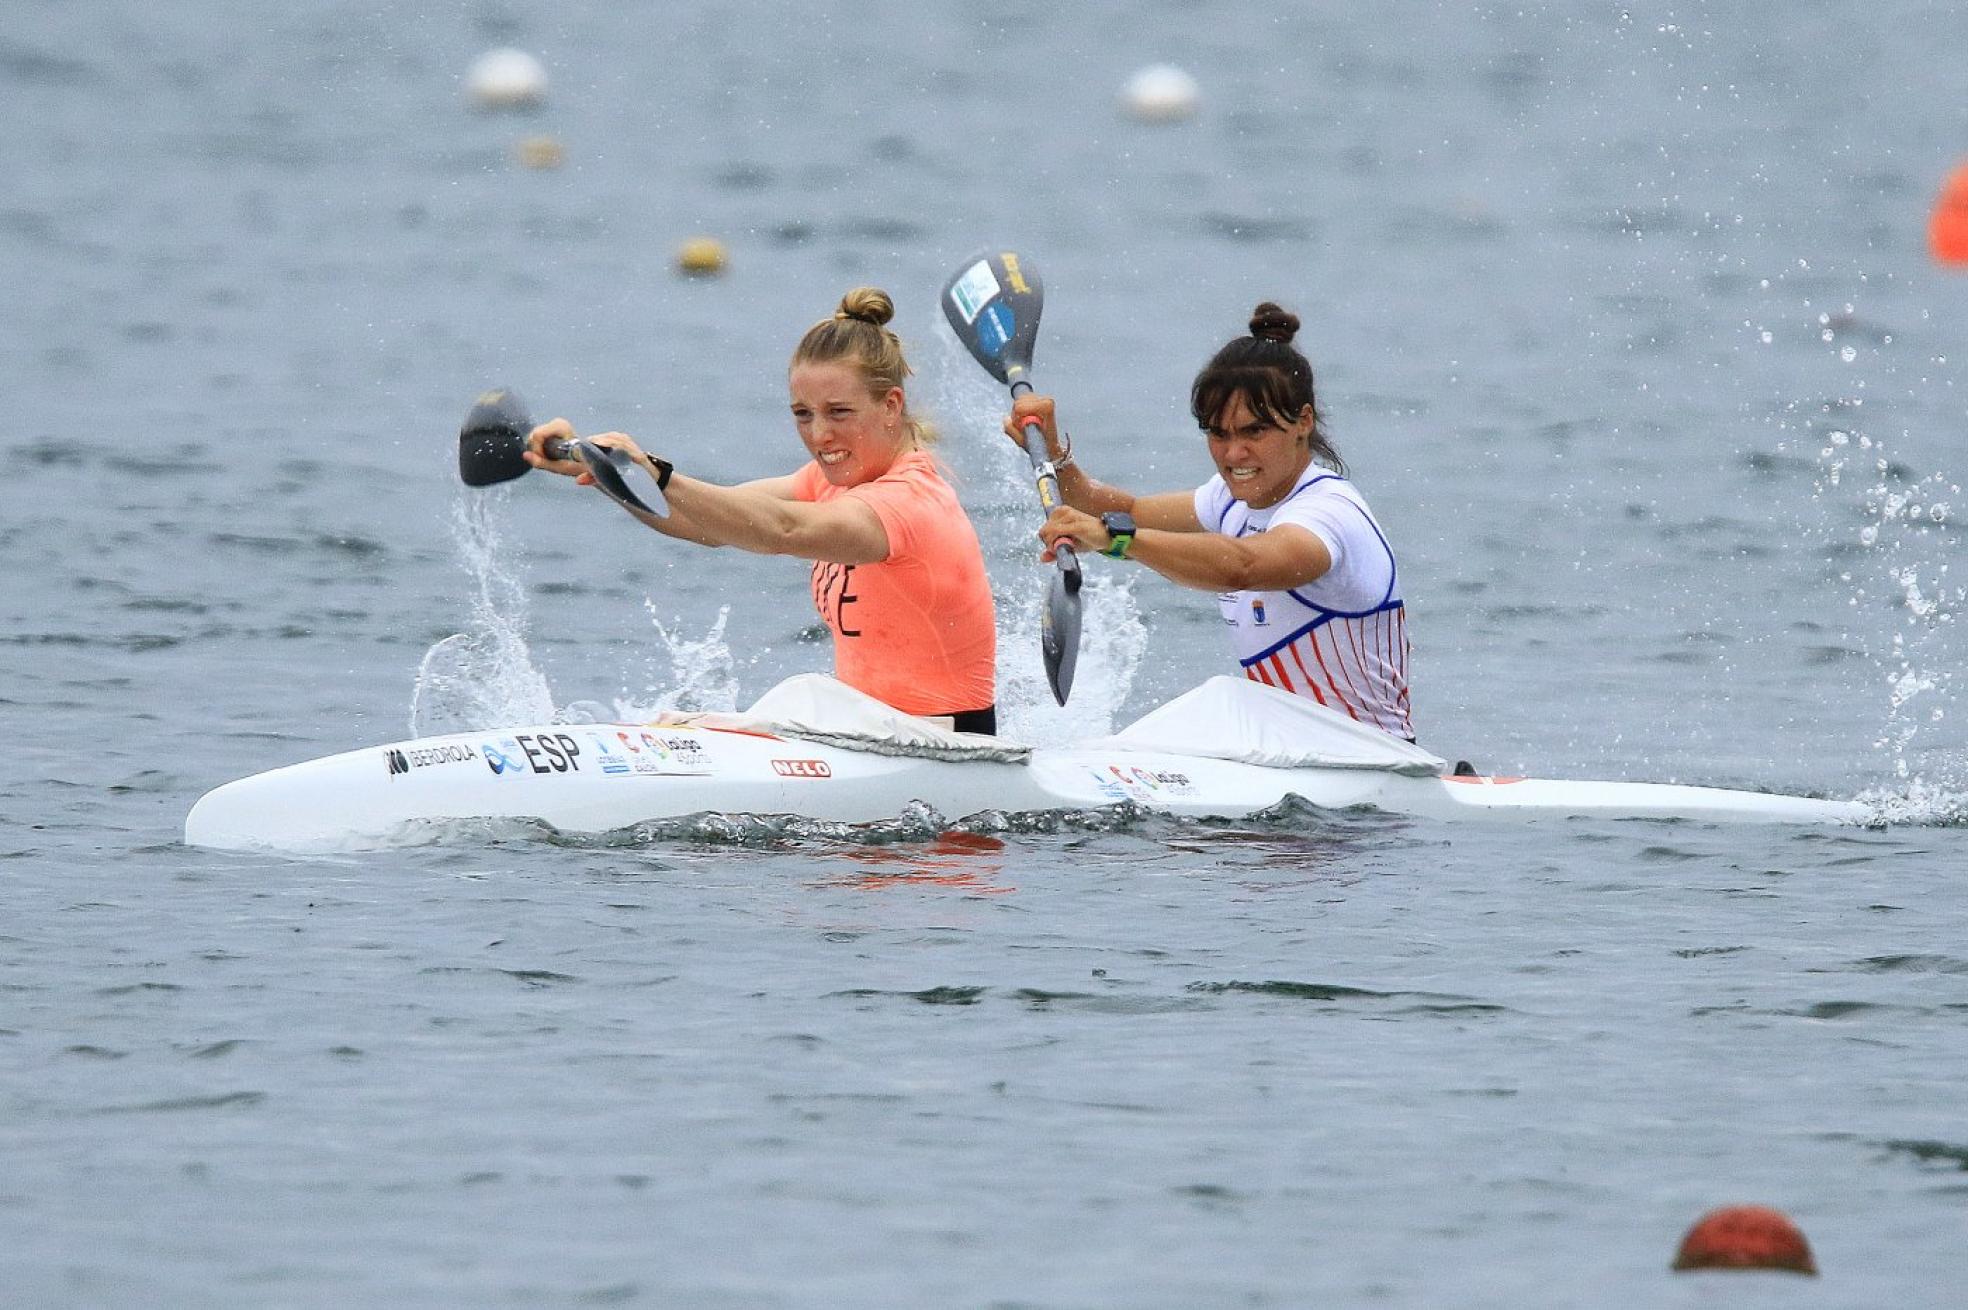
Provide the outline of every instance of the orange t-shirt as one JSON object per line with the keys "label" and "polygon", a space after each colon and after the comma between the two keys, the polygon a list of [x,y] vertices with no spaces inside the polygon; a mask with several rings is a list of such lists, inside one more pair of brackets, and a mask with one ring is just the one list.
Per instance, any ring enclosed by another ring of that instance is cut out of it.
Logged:
{"label": "orange t-shirt", "polygon": [[793,497],[824,504],[844,496],[861,500],[875,512],[887,535],[891,553],[880,563],[855,565],[815,561],[811,577],[815,608],[834,637],[835,675],[840,681],[911,715],[944,715],[987,708],[995,704],[995,624],[993,600],[977,534],[952,490],[926,452],[905,452],[881,477],[851,488],[829,484],[817,463],[808,462],[793,477]]}

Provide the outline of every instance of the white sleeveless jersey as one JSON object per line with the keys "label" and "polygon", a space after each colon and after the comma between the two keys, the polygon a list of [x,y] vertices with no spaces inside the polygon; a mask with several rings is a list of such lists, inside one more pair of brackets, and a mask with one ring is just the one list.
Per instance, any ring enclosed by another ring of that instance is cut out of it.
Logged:
{"label": "white sleeveless jersey", "polygon": [[1287,523],[1314,533],[1327,548],[1333,565],[1325,575],[1305,586],[1284,590],[1219,593],[1220,608],[1246,677],[1307,697],[1403,739],[1412,739],[1405,615],[1393,553],[1364,499],[1347,479],[1314,464],[1288,496],[1268,509],[1254,510],[1231,496],[1220,474],[1196,490],[1193,506],[1202,527],[1232,537],[1247,537]]}

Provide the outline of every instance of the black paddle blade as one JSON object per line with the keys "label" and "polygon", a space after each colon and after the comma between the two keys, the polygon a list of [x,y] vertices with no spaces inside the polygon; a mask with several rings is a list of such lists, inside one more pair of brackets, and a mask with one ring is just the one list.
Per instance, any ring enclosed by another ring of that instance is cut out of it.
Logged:
{"label": "black paddle blade", "polygon": [[669,518],[669,505],[659,486],[651,479],[643,478],[652,504],[644,501],[629,485],[626,475],[641,469],[619,450],[599,446],[586,440],[577,440],[574,445],[598,488],[623,506],[660,518]]}
{"label": "black paddle blade", "polygon": [[515,479],[530,470],[523,457],[528,434],[534,426],[523,400],[514,392],[503,388],[483,393],[467,415],[459,435],[459,473],[468,486],[481,487]]}
{"label": "black paddle blade", "polygon": [[1080,642],[1082,607],[1081,591],[1082,575],[1076,558],[1066,546],[1057,560],[1058,566],[1051,582],[1042,616],[1041,640],[1043,661],[1056,702],[1062,706],[1066,704],[1072,688]]}
{"label": "black paddle blade", "polygon": [[1001,383],[1010,383],[1013,370],[1023,373],[1030,365],[1043,303],[1043,286],[1035,266],[1015,253],[985,251],[966,261],[944,286],[940,299],[949,323],[972,356]]}

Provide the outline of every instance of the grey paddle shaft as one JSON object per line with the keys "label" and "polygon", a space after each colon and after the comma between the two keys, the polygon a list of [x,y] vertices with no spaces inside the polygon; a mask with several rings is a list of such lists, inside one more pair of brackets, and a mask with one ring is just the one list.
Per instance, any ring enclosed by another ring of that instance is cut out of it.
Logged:
{"label": "grey paddle shaft", "polygon": [[[1059,504],[1065,503],[1055,468],[1045,447],[1042,426],[1037,419],[1027,419],[1022,426],[1021,444],[1033,469],[1041,502],[1048,513]],[[1062,570],[1076,574],[1079,570],[1075,549],[1070,542],[1060,541],[1054,548]],[[1013,401],[1033,391],[1032,384],[1022,376],[1010,382],[1009,390]]]}

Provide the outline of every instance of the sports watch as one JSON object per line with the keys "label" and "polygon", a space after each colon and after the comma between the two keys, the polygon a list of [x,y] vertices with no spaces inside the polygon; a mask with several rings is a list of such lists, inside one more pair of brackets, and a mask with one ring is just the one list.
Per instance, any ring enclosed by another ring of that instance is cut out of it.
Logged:
{"label": "sports watch", "polygon": [[1137,530],[1133,515],[1123,511],[1107,511],[1100,516],[1100,523],[1111,539],[1109,544],[1101,553],[1105,556],[1116,559],[1125,559],[1134,541]]}

